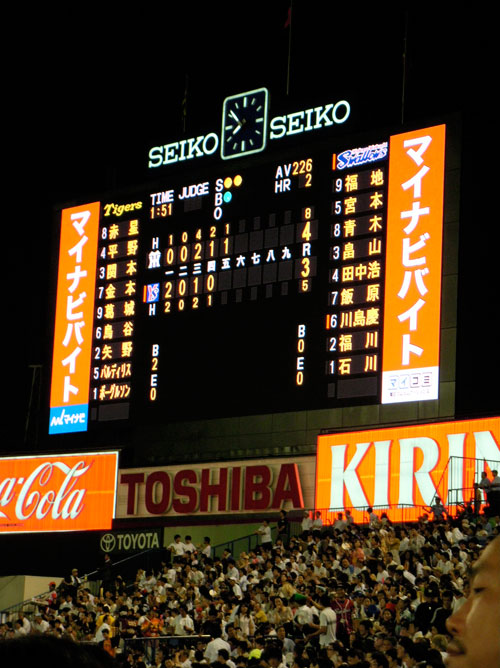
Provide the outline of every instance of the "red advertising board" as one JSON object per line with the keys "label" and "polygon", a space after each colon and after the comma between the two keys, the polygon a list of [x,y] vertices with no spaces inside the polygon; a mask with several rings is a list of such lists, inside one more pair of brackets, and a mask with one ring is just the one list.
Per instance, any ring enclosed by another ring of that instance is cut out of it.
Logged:
{"label": "red advertising board", "polygon": [[370,506],[383,510],[392,521],[399,521],[403,516],[407,520],[415,520],[422,512],[423,505],[429,507],[437,495],[453,510],[456,505],[469,501],[474,492],[474,483],[479,482],[481,471],[496,469],[500,460],[500,417],[484,419],[430,424],[324,435],[318,437],[316,472],[316,507],[336,511],[352,508],[355,521],[366,522],[366,509]]}
{"label": "red advertising board", "polygon": [[114,515],[118,466],[118,452],[104,452],[57,455],[50,455],[4,458],[0,459],[0,533],[12,533],[97,530],[106,530],[111,528]]}

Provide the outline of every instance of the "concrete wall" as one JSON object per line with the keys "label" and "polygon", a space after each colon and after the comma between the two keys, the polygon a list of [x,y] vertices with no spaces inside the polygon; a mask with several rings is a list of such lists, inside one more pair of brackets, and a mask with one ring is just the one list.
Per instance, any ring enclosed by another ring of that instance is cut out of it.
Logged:
{"label": "concrete wall", "polygon": [[58,585],[63,578],[60,576],[33,576],[18,575],[14,576],[8,576],[0,577],[0,611],[46,592],[49,590],[49,582],[55,581]]}

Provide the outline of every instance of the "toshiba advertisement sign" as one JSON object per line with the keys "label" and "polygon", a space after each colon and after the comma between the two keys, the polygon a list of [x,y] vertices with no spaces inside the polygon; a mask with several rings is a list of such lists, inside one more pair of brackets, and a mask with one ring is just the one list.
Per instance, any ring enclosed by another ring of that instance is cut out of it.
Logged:
{"label": "toshiba advertisement sign", "polygon": [[264,460],[249,460],[200,464],[189,467],[178,465],[161,468],[128,469],[120,472],[117,496],[117,518],[192,515],[230,513],[260,513],[264,511],[300,509],[313,506],[314,488],[314,456],[295,459],[287,458],[271,458]]}
{"label": "toshiba advertisement sign", "polygon": [[118,452],[102,452],[59,455],[31,456],[0,459],[0,533],[15,533],[96,530],[106,530],[111,528],[114,515],[118,466]]}
{"label": "toshiba advertisement sign", "polygon": [[385,512],[392,521],[415,520],[422,514],[424,506],[430,507],[437,494],[450,511],[454,511],[456,506],[474,498],[474,484],[480,481],[482,470],[487,471],[490,479],[492,470],[497,469],[500,461],[500,417],[485,419],[442,423],[325,435],[318,436],[316,474],[316,507],[336,511],[352,508],[355,521],[366,522],[366,508],[372,506],[378,513]]}

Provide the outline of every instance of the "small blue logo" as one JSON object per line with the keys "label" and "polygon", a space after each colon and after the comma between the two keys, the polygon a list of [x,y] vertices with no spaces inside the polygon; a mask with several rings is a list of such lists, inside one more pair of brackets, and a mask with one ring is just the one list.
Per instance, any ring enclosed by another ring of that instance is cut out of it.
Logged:
{"label": "small blue logo", "polygon": [[150,284],[146,285],[146,300],[145,298],[146,303],[151,303],[159,301],[160,289],[160,283]]}
{"label": "small blue logo", "polygon": [[88,404],[74,406],[56,407],[50,409],[49,430],[49,434],[56,434],[87,431],[88,419]]}

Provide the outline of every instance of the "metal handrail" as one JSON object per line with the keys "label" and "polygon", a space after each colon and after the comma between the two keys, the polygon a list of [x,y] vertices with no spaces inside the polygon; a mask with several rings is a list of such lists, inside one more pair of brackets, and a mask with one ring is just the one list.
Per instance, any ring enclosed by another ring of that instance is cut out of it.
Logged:
{"label": "metal handrail", "polygon": [[[212,546],[214,557],[220,556],[224,550],[229,550],[232,555],[238,548],[239,543],[242,547],[239,552],[244,551],[244,546],[248,552],[260,545],[259,534],[253,533]],[[339,513],[344,517],[346,510],[367,513],[367,507],[345,507],[317,509],[319,508],[301,509],[301,513],[315,514],[319,512],[323,525],[328,527],[333,525]],[[401,511],[399,519],[392,523],[399,524],[413,523],[416,519],[408,519],[408,510],[414,514],[415,509],[419,509],[420,513],[429,513],[431,509],[427,506],[404,504],[399,505],[388,505],[372,506],[373,511],[382,513],[397,510]],[[8,614],[15,610],[21,611],[24,606],[32,605],[37,602],[32,598],[0,610],[0,614]],[[159,548],[151,548],[113,563],[113,567],[152,552],[157,552]],[[300,534],[300,520],[295,518],[289,518],[289,525],[290,536]],[[458,498],[458,492],[463,493],[471,489],[475,492],[475,488],[448,489],[448,501],[454,492]],[[91,575],[96,575],[102,569],[97,569],[85,575],[83,580],[89,580]],[[362,526],[370,524],[368,516],[364,522],[355,523]],[[277,527],[271,527],[273,538],[277,533]],[[463,503],[448,503],[448,505],[461,507]],[[50,590],[38,595],[42,598],[50,593]]]}
{"label": "metal handrail", "polygon": [[[227,549],[232,554],[236,553],[235,546],[239,543],[249,551],[253,549],[259,545],[259,536],[254,533],[243,536],[221,543],[213,547],[213,552],[215,557],[220,556],[223,551]],[[316,508],[302,509],[300,512],[304,514],[307,513],[311,514],[319,512],[323,523],[323,527],[331,527],[336,519],[336,515],[341,512],[344,516],[346,510],[368,513],[366,507],[361,508],[357,507],[344,507],[339,508],[328,508],[320,509]],[[403,523],[416,521],[405,519],[404,512],[418,508],[422,514],[430,511],[429,507],[425,506],[418,506],[410,504],[404,504],[396,506],[372,506],[374,512],[383,513],[389,510],[399,509],[403,512],[401,521],[395,523]],[[299,535],[301,531],[300,525],[302,518],[289,518],[290,535]],[[369,519],[367,514],[366,522],[358,522],[355,524],[363,526],[369,524]],[[277,527],[271,527],[273,538],[277,536]],[[241,548],[239,552],[244,551]]]}
{"label": "metal handrail", "polygon": [[140,645],[142,653],[147,653],[149,661],[153,664],[156,658],[156,653],[166,645],[172,646],[173,645],[177,646],[179,649],[188,646],[192,646],[200,640],[206,642],[213,636],[207,635],[200,635],[194,634],[183,636],[175,636],[171,635],[165,636],[157,636],[130,638],[124,638],[123,654],[130,650],[135,650],[134,645]]}
{"label": "metal handrail", "polygon": [[[6,614],[7,615],[15,611],[22,611],[23,607],[25,607],[36,605],[36,599],[42,599],[50,594],[50,590],[47,590],[37,595],[37,596],[9,606],[0,610],[0,615]],[[142,557],[148,553],[157,552],[159,548],[149,548],[133,555],[124,558],[118,561],[112,563],[113,568],[128,561]],[[95,570],[83,575],[82,581],[85,582],[90,581],[94,578],[90,577],[97,574],[101,571],[101,567]]]}

